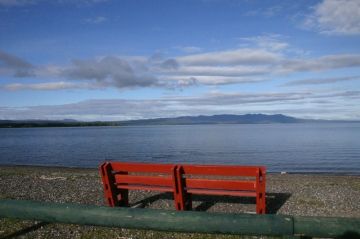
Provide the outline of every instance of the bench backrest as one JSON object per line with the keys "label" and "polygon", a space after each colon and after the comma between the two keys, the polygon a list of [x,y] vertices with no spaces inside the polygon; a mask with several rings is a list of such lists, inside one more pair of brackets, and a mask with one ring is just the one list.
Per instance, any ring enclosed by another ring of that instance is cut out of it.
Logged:
{"label": "bench backrest", "polygon": [[148,190],[166,192],[174,192],[175,182],[174,178],[176,165],[168,164],[154,164],[138,163],[116,162],[106,162],[100,166],[100,168],[105,191],[105,195],[107,202],[110,206],[123,206],[128,205],[128,190]]}
{"label": "bench backrest", "polygon": [[265,167],[249,166],[197,165],[154,164],[142,163],[114,162],[105,162],[100,168],[102,178],[104,186],[105,197],[109,206],[124,206],[128,205],[128,190],[148,190],[166,192],[172,192],[174,195],[174,202],[177,210],[188,210],[192,208],[191,195],[194,194],[217,195],[256,197],[256,212],[260,214],[265,212],[265,177],[266,171]]}
{"label": "bench backrest", "polygon": [[265,180],[266,168],[257,166],[237,166],[233,165],[229,166],[221,165],[180,165],[178,169],[182,183],[183,193],[194,194],[217,195],[235,196],[256,197],[256,202],[257,206],[256,211],[261,214],[265,212]]}

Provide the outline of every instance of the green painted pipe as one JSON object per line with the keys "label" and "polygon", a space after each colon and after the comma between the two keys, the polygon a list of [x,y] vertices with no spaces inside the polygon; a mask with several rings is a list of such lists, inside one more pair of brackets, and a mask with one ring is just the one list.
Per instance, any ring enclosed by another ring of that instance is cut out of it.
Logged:
{"label": "green painted pipe", "polygon": [[75,204],[62,204],[43,202],[8,200],[0,200],[0,217],[8,217],[22,219],[30,219],[48,222],[54,222],[100,226],[158,230],[167,231],[192,232],[209,233],[236,234],[288,235],[292,234],[292,222],[290,218],[286,217],[279,217],[272,215],[268,215],[265,217],[258,215],[245,215],[209,213],[190,211],[181,212],[166,210],[147,209],[115,208]]}
{"label": "green painted pipe", "polygon": [[307,217],[293,216],[294,224],[294,234],[311,236],[314,237],[339,238],[337,237],[346,238],[360,238],[360,218],[328,217]]}
{"label": "green painted pipe", "polygon": [[340,218],[328,218],[296,217],[276,215],[256,215],[242,214],[210,213],[191,211],[180,212],[167,210],[151,209],[113,208],[100,206],[73,204],[63,204],[44,202],[13,200],[0,200],[0,217],[16,218],[20,219],[62,223],[115,227],[169,231],[186,232],[252,235],[268,235],[272,236],[291,235],[297,235],[327,237],[337,237],[345,235],[360,235],[360,219]]}

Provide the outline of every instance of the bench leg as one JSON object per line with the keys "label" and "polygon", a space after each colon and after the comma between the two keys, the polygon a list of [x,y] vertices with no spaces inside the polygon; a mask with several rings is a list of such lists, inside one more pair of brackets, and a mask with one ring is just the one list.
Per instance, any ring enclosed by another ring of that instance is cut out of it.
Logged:
{"label": "bench leg", "polygon": [[119,194],[118,197],[118,206],[125,206],[125,207],[129,206],[128,191],[127,189],[121,189]]}
{"label": "bench leg", "polygon": [[188,193],[184,192],[186,193],[185,210],[192,210],[192,195]]}
{"label": "bench leg", "polygon": [[266,184],[265,172],[261,169],[260,169],[256,178],[256,213],[259,214],[266,214],[266,193],[265,182]]}
{"label": "bench leg", "polygon": [[191,195],[186,193],[185,188],[185,186],[183,176],[183,170],[181,166],[175,166],[173,169],[174,190],[174,194],[175,206],[176,210],[181,210],[179,211],[187,210],[191,210],[192,208],[192,204]]}
{"label": "bench leg", "polygon": [[261,187],[262,197],[261,203],[262,209],[262,213],[265,214],[266,214],[266,174],[265,169],[261,169],[260,171],[261,173],[261,177],[262,175],[260,183]]}
{"label": "bench leg", "polygon": [[264,205],[265,201],[265,194],[261,192],[258,192],[256,198],[256,213],[259,214],[265,214],[265,209]]}
{"label": "bench leg", "polygon": [[174,201],[176,210],[180,211],[183,210],[184,210],[184,200],[183,195],[182,184],[180,180],[179,182],[178,172],[177,167],[178,169],[178,166],[174,166],[172,169],[174,190]]}
{"label": "bench leg", "polygon": [[[118,206],[127,207],[129,206],[129,190],[127,189],[118,189],[119,193],[117,197],[118,201]],[[124,175],[128,175],[128,172],[119,172],[118,174]]]}
{"label": "bench leg", "polygon": [[115,180],[113,174],[112,176],[112,171],[111,164],[107,163],[105,163],[100,166],[100,173],[102,180],[104,188],[104,195],[106,203],[111,207],[119,206],[118,205],[117,195],[118,191],[115,185]]}

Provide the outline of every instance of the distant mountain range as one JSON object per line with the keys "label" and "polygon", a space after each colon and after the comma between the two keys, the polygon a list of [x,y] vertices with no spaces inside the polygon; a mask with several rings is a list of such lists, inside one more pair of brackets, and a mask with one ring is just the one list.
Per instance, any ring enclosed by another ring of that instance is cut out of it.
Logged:
{"label": "distant mountain range", "polygon": [[250,114],[240,115],[222,114],[224,115],[200,116],[185,116],[173,118],[161,118],[125,121],[103,121],[85,122],[67,119],[57,121],[47,120],[0,120],[0,128],[9,128],[32,127],[70,127],[93,126],[125,126],[148,125],[190,125],[213,124],[262,124],[285,123],[302,123],[311,122],[315,123],[336,122],[360,122],[360,121],[345,121],[317,120],[301,119],[279,114],[268,115],[264,114]]}
{"label": "distant mountain range", "polygon": [[272,115],[258,114],[233,115],[229,114],[222,114],[224,115],[200,116],[187,116],[172,118],[159,118],[153,119],[139,120],[123,121],[122,123],[126,124],[135,125],[141,124],[162,125],[178,125],[201,124],[248,124],[271,123],[295,123],[302,122],[303,120],[279,114]]}

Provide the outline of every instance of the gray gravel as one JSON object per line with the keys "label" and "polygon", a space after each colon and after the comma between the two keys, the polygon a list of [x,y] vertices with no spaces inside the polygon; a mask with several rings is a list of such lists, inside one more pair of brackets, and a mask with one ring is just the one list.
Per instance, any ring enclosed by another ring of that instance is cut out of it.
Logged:
{"label": "gray gravel", "polygon": [[[267,208],[270,213],[293,215],[317,216],[360,217],[360,176],[307,175],[293,174],[267,174]],[[45,201],[62,203],[67,202],[100,205],[104,205],[102,186],[97,170],[91,169],[81,169],[37,167],[12,167],[0,166],[0,197],[8,199],[20,199]],[[0,237],[17,236],[21,238],[219,238],[219,236],[148,231],[104,228],[98,227],[56,224],[36,224],[39,222],[23,221],[8,219],[0,219]],[[234,197],[193,196],[193,206],[194,210],[213,212],[250,213],[255,211],[254,200]],[[158,208],[174,210],[171,194],[142,191],[130,191],[130,205],[151,208]],[[31,226],[35,226],[25,233],[21,231]],[[221,236],[221,238],[238,238],[233,236]]]}

